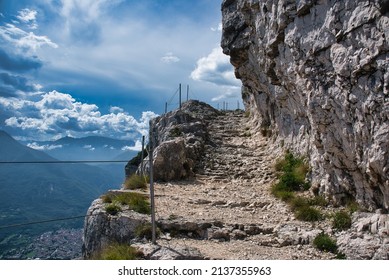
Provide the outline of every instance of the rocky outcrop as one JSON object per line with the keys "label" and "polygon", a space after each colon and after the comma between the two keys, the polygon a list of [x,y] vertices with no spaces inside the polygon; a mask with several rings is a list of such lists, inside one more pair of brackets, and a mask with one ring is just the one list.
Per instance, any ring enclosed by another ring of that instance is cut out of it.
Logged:
{"label": "rocky outcrop", "polygon": [[242,80],[242,94],[246,107],[257,127],[266,135],[272,135],[276,145],[306,156],[311,166],[311,178],[313,189],[339,204],[352,199],[370,210],[378,208],[389,209],[389,55],[389,0],[302,1],[274,0],[224,0],[222,5],[223,23],[222,46],[225,54],[229,55],[235,70],[236,77]]}
{"label": "rocky outcrop", "polygon": [[149,223],[150,219],[149,215],[141,214],[131,210],[121,211],[114,215],[109,214],[106,210],[105,204],[101,198],[99,198],[92,202],[91,206],[89,208],[85,219],[83,240],[82,253],[84,259],[88,259],[92,258],[107,246],[113,243],[131,243],[131,240],[136,238],[135,232],[138,227]]}
{"label": "rocky outcrop", "polygon": [[[106,209],[107,204],[100,198],[95,200],[89,208],[86,217],[84,227],[82,251],[82,255],[84,259],[93,259],[102,251],[112,244],[128,244],[137,249],[140,257],[145,259],[160,260],[199,259],[204,259],[197,250],[186,246],[184,247],[180,246],[173,248],[168,248],[156,244],[154,245],[147,240],[147,235],[151,234],[150,223],[150,215],[141,214],[129,209],[122,205],[120,211],[114,214],[109,213]],[[162,229],[174,228],[171,221],[165,221],[163,220],[158,222],[158,226]],[[186,227],[187,223],[180,226],[190,232],[194,228]],[[127,191],[109,191],[112,193],[126,192]]]}
{"label": "rocky outcrop", "polygon": [[[204,153],[204,146],[208,138],[207,125],[211,118],[219,114],[219,112],[208,104],[197,101],[191,100],[184,103],[181,108],[163,115],[152,120],[150,129],[153,140],[154,153],[153,154],[154,180],[166,181],[184,179],[194,175],[194,171],[198,168]],[[147,157],[144,162],[144,170],[149,171],[149,161]]]}
{"label": "rocky outcrop", "polygon": [[389,260],[389,215],[381,214],[379,212],[374,214],[370,213],[354,213],[352,226],[349,230],[338,233],[337,242],[340,251],[346,255],[348,259],[382,259]]}

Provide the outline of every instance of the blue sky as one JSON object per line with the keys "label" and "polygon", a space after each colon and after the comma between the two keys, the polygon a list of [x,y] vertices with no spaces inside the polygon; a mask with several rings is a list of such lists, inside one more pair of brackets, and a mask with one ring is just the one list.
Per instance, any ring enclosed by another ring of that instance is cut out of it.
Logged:
{"label": "blue sky", "polygon": [[[174,94],[181,82],[185,96],[186,84],[190,84],[190,97],[216,105],[224,101],[234,104],[240,99],[240,82],[235,79],[228,57],[222,54],[220,46],[221,30],[221,0],[165,0],[49,0],[20,1],[0,0],[0,128],[20,139],[47,140],[67,136],[80,137],[90,135],[100,135],[133,140],[146,132],[149,119],[164,112],[164,105]],[[173,109],[176,103],[168,108]]]}

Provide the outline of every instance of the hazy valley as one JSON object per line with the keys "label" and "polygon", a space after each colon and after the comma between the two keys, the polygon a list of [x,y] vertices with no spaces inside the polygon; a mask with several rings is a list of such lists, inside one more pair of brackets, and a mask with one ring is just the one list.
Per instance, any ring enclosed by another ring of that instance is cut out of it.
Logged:
{"label": "hazy valley", "polygon": [[[0,257],[10,257],[7,252],[13,249],[22,250],[23,247],[29,246],[32,239],[45,232],[59,230],[65,228],[83,228],[83,218],[74,219],[15,227],[7,227],[10,225],[23,224],[49,220],[81,216],[85,214],[91,201],[109,189],[115,189],[119,188],[124,179],[124,170],[125,162],[92,164],[74,163],[59,163],[60,160],[70,161],[95,160],[128,160],[135,152],[122,150],[123,147],[133,144],[125,141],[99,137],[75,138],[63,138],[53,142],[35,142],[34,146],[47,147],[57,147],[46,152],[33,149],[18,142],[5,132],[0,130],[0,152],[1,156],[0,173],[0,190],[1,194],[0,201]],[[38,163],[48,161],[52,163]],[[34,257],[34,253],[28,256]]]}

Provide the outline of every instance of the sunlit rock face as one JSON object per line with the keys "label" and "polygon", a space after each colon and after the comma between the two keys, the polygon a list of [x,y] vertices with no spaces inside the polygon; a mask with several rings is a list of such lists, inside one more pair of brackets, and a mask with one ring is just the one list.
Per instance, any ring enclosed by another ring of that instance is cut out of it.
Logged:
{"label": "sunlit rock face", "polygon": [[237,76],[243,82],[242,93],[246,108],[259,128],[275,139],[275,144],[306,156],[309,160],[312,170],[311,176],[313,189],[339,203],[354,199],[368,209],[383,208],[389,210],[389,58],[388,54],[389,22],[389,0],[356,1],[352,0],[321,0],[317,1],[303,0],[298,1],[284,0],[224,0],[222,5],[223,23],[222,46],[225,54],[229,55]]}
{"label": "sunlit rock face", "polygon": [[[154,154],[153,152],[154,179],[158,181],[166,181],[186,179],[194,176],[195,171],[202,168],[202,157],[204,154],[204,146],[207,142],[208,138],[208,131],[207,126],[220,112],[204,102],[190,100],[182,104],[181,108],[167,113],[152,120],[150,126],[150,130],[153,138]],[[149,173],[149,158],[147,157],[143,164],[143,169]],[[138,172],[141,168],[140,165]]]}

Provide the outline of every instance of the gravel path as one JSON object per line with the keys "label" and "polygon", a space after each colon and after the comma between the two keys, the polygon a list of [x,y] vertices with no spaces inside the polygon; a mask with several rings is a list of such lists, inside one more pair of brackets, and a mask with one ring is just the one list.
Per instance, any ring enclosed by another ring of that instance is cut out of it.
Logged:
{"label": "gravel path", "polygon": [[209,124],[210,138],[210,144],[206,146],[204,161],[205,168],[199,172],[194,180],[182,182],[159,183],[155,185],[157,219],[173,220],[179,217],[194,223],[210,223],[217,226],[201,238],[180,234],[176,236],[163,236],[158,242],[162,245],[170,246],[185,245],[196,248],[206,257],[212,259],[323,259],[334,258],[332,254],[323,253],[313,248],[311,244],[313,235],[320,231],[317,227],[324,228],[328,226],[325,221],[318,224],[297,221],[287,205],[270,194],[270,186],[276,180],[273,168],[277,155],[273,153],[267,139],[260,134],[251,135],[250,127],[247,119],[242,112],[229,111]]}

